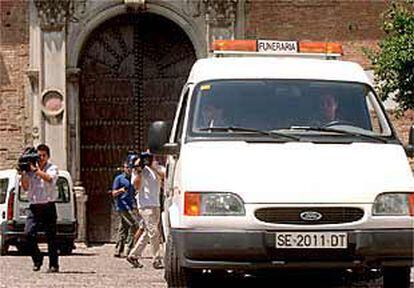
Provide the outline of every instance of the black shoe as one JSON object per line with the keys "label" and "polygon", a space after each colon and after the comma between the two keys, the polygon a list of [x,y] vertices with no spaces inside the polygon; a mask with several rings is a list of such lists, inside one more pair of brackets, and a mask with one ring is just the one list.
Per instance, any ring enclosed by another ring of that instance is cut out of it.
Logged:
{"label": "black shoe", "polygon": [[36,272],[40,270],[42,265],[43,264],[35,264],[34,263],[33,268],[32,270]]}
{"label": "black shoe", "polygon": [[50,267],[47,271],[47,273],[58,273],[59,272],[59,268],[54,266]]}
{"label": "black shoe", "polygon": [[152,264],[154,269],[163,269],[164,267],[164,266],[161,259],[159,259],[155,260]]}
{"label": "black shoe", "polygon": [[139,262],[138,258],[128,256],[126,259],[133,267],[134,268],[142,268],[143,266],[143,264]]}
{"label": "black shoe", "polygon": [[36,272],[40,270],[43,263],[43,255],[41,255],[39,259],[34,263],[33,268],[32,270]]}

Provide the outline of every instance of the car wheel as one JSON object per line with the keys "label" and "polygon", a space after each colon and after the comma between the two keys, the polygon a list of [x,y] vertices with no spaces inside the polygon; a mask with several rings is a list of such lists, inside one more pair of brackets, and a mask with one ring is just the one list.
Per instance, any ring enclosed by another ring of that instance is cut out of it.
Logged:
{"label": "car wheel", "polygon": [[0,233],[0,254],[1,256],[6,255],[7,255],[9,246],[7,243],[6,244],[3,237]]}
{"label": "car wheel", "polygon": [[30,254],[26,243],[25,242],[21,242],[21,243],[16,244],[16,248],[17,248],[19,254],[22,255],[28,255]]}
{"label": "car wheel", "polygon": [[182,267],[179,262],[175,244],[173,242],[172,236],[168,234],[166,245],[164,264],[165,264],[164,277],[169,287],[198,287],[196,284],[198,278],[197,276],[201,273],[197,273],[197,271]]}
{"label": "car wheel", "polygon": [[70,242],[66,243],[62,243],[59,247],[59,251],[61,255],[68,255],[72,254],[74,246],[74,244],[73,242]]}
{"label": "car wheel", "polygon": [[383,287],[386,288],[409,288],[410,286],[410,268],[408,267],[394,267],[390,268],[386,268],[384,269],[383,280]]}

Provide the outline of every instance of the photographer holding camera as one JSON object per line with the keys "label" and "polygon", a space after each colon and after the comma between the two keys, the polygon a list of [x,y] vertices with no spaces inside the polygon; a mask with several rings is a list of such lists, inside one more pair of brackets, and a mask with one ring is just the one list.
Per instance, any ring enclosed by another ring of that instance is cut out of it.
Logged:
{"label": "photographer holding camera", "polygon": [[21,176],[21,185],[24,190],[28,191],[28,197],[30,204],[25,227],[25,233],[27,237],[27,247],[33,261],[33,271],[39,271],[43,263],[43,257],[37,243],[37,233],[42,227],[45,231],[48,245],[49,267],[48,272],[54,273],[59,271],[58,255],[56,241],[56,227],[57,215],[55,203],[57,199],[56,183],[58,175],[58,171],[57,166],[48,161],[50,157],[50,148],[44,144],[40,144],[36,150],[26,150],[19,160],[19,165]]}
{"label": "photographer holding camera", "polygon": [[155,269],[159,269],[163,267],[160,253],[161,241],[160,228],[159,224],[160,220],[160,197],[161,183],[165,173],[165,168],[157,163],[154,159],[153,154],[147,151],[141,153],[139,158],[135,164],[133,172],[132,182],[137,192],[136,197],[139,212],[144,221],[145,231],[133,248],[127,258],[128,262],[132,263],[134,268],[140,268],[144,266],[139,262],[143,252],[149,240],[153,257],[152,260],[152,264]]}

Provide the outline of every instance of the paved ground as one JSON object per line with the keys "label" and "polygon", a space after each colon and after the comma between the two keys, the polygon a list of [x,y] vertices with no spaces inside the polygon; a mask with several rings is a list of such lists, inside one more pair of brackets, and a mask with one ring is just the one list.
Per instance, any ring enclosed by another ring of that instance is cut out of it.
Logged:
{"label": "paved ground", "polygon": [[[7,256],[0,257],[0,287],[76,287],[86,287],[90,288],[103,287],[115,287],[119,288],[134,287],[146,288],[151,287],[167,288],[167,286],[163,278],[163,270],[154,270],[150,264],[150,258],[143,259],[144,269],[132,269],[125,259],[112,257],[113,245],[109,244],[100,246],[88,247],[78,244],[72,256],[64,256],[60,258],[61,272],[57,274],[46,274],[48,264],[46,259],[40,272],[31,272],[31,259],[27,256],[21,256],[14,252]],[[286,287],[328,287],[332,288],[355,287],[381,287],[381,280],[368,283],[354,283],[352,286],[343,281],[339,285],[327,281],[328,273],[324,275],[319,275],[315,278],[295,275],[285,278],[284,285],[280,285],[280,278],[272,277],[252,277],[248,275],[235,277],[223,276],[214,284],[206,279],[204,287],[256,287],[254,288],[273,286],[277,283],[277,287],[281,288]]]}
{"label": "paved ground", "polygon": [[132,269],[125,259],[112,257],[113,249],[113,245],[94,246],[89,248],[78,244],[77,248],[71,256],[64,256],[60,257],[60,273],[56,274],[47,274],[48,262],[46,258],[40,272],[31,272],[32,265],[30,257],[26,256],[19,256],[15,254],[0,257],[0,287],[86,287],[90,288],[94,287],[115,287],[119,288],[130,287],[167,287],[162,276],[164,270],[154,270],[150,264],[150,259],[144,259],[144,268],[140,269]]}

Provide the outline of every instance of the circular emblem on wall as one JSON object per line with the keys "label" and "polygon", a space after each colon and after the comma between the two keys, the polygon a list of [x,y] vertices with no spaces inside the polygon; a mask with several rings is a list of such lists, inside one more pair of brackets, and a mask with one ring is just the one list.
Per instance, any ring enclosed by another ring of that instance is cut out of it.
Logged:
{"label": "circular emblem on wall", "polygon": [[63,94],[59,91],[55,89],[45,91],[42,95],[41,100],[41,104],[42,110],[46,117],[49,118],[53,118],[57,117],[63,113],[64,109],[64,103]]}

